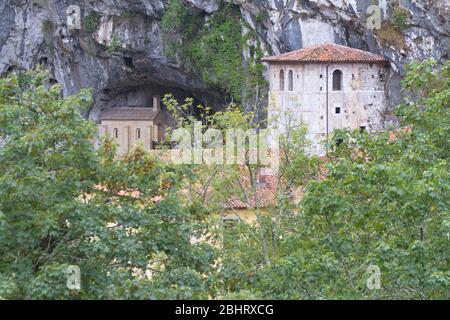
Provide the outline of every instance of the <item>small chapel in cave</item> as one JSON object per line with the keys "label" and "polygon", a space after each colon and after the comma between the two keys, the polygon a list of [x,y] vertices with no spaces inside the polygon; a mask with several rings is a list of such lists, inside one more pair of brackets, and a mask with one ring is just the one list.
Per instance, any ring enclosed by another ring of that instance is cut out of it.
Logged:
{"label": "small chapel in cave", "polygon": [[153,96],[153,107],[121,107],[109,108],[102,110],[99,118],[100,136],[110,136],[118,146],[117,152],[119,156],[125,155],[136,143],[140,143],[148,150],[154,149],[158,146],[164,143],[166,130],[173,125],[171,116],[160,106],[160,96]]}
{"label": "small chapel in cave", "polygon": [[302,122],[306,124],[308,128],[307,138],[312,142],[312,153],[320,154],[324,153],[322,142],[327,140],[332,131],[336,129],[347,128],[372,131],[383,129],[383,116],[386,112],[387,104],[385,89],[386,78],[388,74],[389,61],[380,55],[331,43],[313,46],[282,54],[263,58],[262,61],[268,63],[270,81],[268,115],[268,127],[283,133]]}

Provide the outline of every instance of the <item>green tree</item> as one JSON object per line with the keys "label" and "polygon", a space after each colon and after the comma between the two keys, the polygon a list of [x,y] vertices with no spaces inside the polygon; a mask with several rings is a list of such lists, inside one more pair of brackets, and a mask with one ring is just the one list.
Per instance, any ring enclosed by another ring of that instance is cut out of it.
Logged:
{"label": "green tree", "polygon": [[[218,297],[247,297],[251,299],[259,297],[258,293],[252,291],[265,268],[276,261],[281,252],[280,239],[296,232],[295,225],[298,221],[294,220],[294,208],[288,198],[290,190],[304,186],[317,175],[319,164],[317,157],[308,156],[306,150],[309,145],[306,138],[306,127],[299,125],[292,120],[285,125],[286,133],[280,138],[280,169],[275,178],[278,186],[278,203],[272,207],[263,207],[258,201],[254,201],[254,206],[250,208],[256,217],[255,223],[224,223],[214,218],[218,216],[223,218],[233,210],[225,205],[230,198],[239,199],[245,203],[252,203],[251,199],[260,199],[256,196],[259,183],[257,179],[260,170],[267,166],[261,163],[250,163],[248,158],[241,164],[201,164],[185,164],[185,187],[187,198],[205,208],[211,217],[210,240],[218,248],[222,249],[217,261],[218,269],[214,280]],[[185,128],[193,137],[195,121],[199,121],[194,115],[200,111],[201,131],[213,128],[220,130],[227,149],[231,144],[226,133],[229,129],[251,130],[260,130],[262,126],[254,112],[245,112],[238,106],[231,104],[225,110],[211,113],[209,109],[202,106],[194,107],[192,99],[186,99],[184,103],[179,103],[169,94],[162,99],[176,121],[178,128]],[[238,217],[240,212],[234,212]]]}
{"label": "green tree", "polygon": [[[300,206],[296,233],[286,237],[281,245],[284,252],[272,265],[261,272],[261,279],[254,289],[263,291],[266,297],[295,299],[307,298],[358,299],[362,298],[449,299],[450,272],[448,268],[450,220],[449,208],[450,180],[449,170],[450,100],[450,62],[439,68],[434,61],[429,60],[421,64],[411,64],[403,83],[410,96],[397,110],[403,120],[401,129],[373,135],[347,131],[337,133],[344,142],[329,154],[327,165],[328,173],[324,181],[311,182]],[[380,268],[380,289],[368,289],[367,282],[371,275],[369,265]]]}
{"label": "green tree", "polygon": [[[92,104],[90,92],[84,89],[77,95],[61,98],[59,85],[48,87],[46,73],[38,71],[10,76],[0,81],[0,298],[52,299],[81,298],[89,299],[120,298],[206,298],[211,288],[208,278],[215,251],[205,243],[192,244],[192,238],[201,237],[203,231],[202,216],[188,204],[180,202],[177,196],[180,172],[157,161],[138,146],[123,159],[116,159],[114,145],[108,140],[102,142],[98,151],[94,147],[96,125],[82,117],[80,110]],[[68,265],[77,265],[81,272],[81,290],[72,290],[66,287]]]}

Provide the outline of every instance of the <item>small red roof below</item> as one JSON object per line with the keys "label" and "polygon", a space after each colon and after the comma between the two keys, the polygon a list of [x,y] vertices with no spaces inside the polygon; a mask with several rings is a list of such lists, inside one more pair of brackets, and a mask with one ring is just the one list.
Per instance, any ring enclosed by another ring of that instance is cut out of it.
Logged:
{"label": "small red roof below", "polygon": [[265,57],[261,61],[268,62],[286,62],[309,63],[388,63],[387,59],[380,55],[352,48],[332,43],[327,43],[325,44],[317,45],[274,56]]}
{"label": "small red roof below", "polygon": [[246,209],[267,208],[275,205],[277,198],[277,192],[278,182],[277,177],[273,174],[261,176],[261,182],[257,184],[255,192],[252,189],[250,177],[246,171],[242,171],[241,179],[241,183],[244,188],[246,193],[248,193],[248,199],[244,199],[244,197],[231,196],[225,204],[226,209]]}

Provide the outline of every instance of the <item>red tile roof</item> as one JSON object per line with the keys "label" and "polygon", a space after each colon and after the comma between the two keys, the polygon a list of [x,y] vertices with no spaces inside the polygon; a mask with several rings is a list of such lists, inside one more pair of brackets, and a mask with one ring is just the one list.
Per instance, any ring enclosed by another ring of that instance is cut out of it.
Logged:
{"label": "red tile roof", "polygon": [[108,108],[101,111],[100,120],[154,120],[157,115],[158,115],[159,111],[155,111],[153,108],[147,107],[125,107],[121,108]]}
{"label": "red tile roof", "polygon": [[265,57],[261,61],[268,62],[286,62],[309,63],[388,63],[387,59],[380,55],[352,48],[332,43],[327,43],[325,44],[313,46],[274,56]]}
{"label": "red tile roof", "polygon": [[263,208],[267,208],[276,204],[277,196],[277,187],[278,185],[276,176],[272,174],[268,175],[261,176],[261,182],[257,184],[255,192],[252,190],[249,175],[245,173],[241,175],[241,181],[242,185],[246,190],[248,196],[248,200],[243,197],[232,197],[226,201],[225,208],[232,209],[248,209]]}

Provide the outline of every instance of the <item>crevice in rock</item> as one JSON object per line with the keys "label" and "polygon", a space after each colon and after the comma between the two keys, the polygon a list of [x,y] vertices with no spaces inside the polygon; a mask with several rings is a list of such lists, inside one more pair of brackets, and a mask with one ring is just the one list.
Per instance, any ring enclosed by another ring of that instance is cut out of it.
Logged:
{"label": "crevice in rock", "polygon": [[134,58],[130,57],[124,56],[123,59],[125,65],[130,68],[134,68],[133,59]]}

